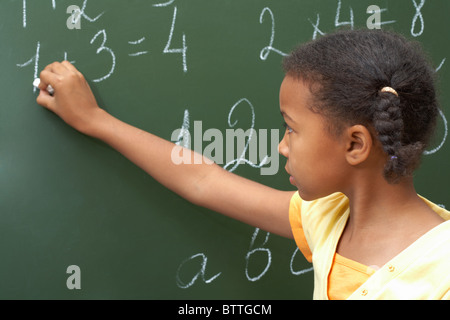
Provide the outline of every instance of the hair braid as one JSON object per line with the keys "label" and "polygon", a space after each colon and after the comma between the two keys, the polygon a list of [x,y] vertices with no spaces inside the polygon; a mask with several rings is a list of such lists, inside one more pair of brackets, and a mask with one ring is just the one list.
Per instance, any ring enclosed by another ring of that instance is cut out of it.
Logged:
{"label": "hair braid", "polygon": [[401,116],[400,103],[400,98],[391,93],[385,92],[379,92],[379,96],[374,105],[373,112],[373,125],[378,135],[378,139],[388,157],[384,170],[384,176],[388,179],[392,178],[395,175],[401,175],[404,171],[404,162],[399,153],[402,146],[401,139],[404,128],[404,124]]}
{"label": "hair braid", "polygon": [[388,92],[379,92],[379,96],[374,106],[373,121],[373,125],[378,135],[378,139],[388,157],[384,169],[384,175],[387,180],[393,182],[397,181],[401,177],[411,175],[418,161],[413,161],[418,155],[422,153],[425,146],[420,142],[405,145],[402,143],[404,132],[404,124],[401,110],[400,97]]}

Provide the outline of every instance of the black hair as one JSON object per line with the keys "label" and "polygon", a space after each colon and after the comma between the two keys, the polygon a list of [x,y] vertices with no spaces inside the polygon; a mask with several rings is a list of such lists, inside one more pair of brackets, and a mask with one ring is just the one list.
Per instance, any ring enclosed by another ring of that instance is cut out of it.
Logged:
{"label": "black hair", "polygon": [[[284,59],[283,66],[286,74],[308,83],[314,99],[311,103],[310,109],[325,116],[330,126],[330,131],[337,134],[347,125],[361,124],[367,127],[378,140],[387,156],[384,172],[384,176],[388,182],[393,183],[406,176],[410,176],[419,165],[422,153],[427,145],[436,125],[438,110],[435,86],[435,72],[419,44],[395,33],[382,30],[346,30],[330,34],[300,46]],[[392,87],[398,94],[380,91],[385,87]]]}

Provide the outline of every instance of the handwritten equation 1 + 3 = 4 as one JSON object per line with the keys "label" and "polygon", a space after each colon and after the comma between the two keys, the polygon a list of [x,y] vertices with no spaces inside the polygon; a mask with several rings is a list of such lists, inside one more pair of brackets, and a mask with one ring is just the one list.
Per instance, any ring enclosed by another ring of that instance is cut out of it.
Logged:
{"label": "handwritten equation 1 + 3 = 4", "polygon": [[[109,64],[110,66],[108,72],[91,80],[94,82],[100,82],[105,80],[112,76],[116,67],[116,55],[113,49],[107,45],[107,29],[101,29],[89,41],[90,45],[96,46],[96,54],[105,53],[109,56]],[[188,70],[187,61],[187,54],[186,35],[182,33],[182,48],[172,48],[172,40],[175,29],[177,14],[177,7],[174,7],[170,30],[167,42],[162,52],[164,54],[173,53],[182,55],[182,69],[185,74]],[[69,6],[67,12],[70,16],[67,20],[67,29],[81,29],[81,22],[84,18],[88,23],[93,23],[100,19],[104,12],[101,13],[94,18],[89,17],[85,12],[88,0],[85,0],[81,9],[74,5]],[[17,67],[22,68],[30,66],[34,67],[33,79],[38,78],[40,67],[39,63],[41,54],[41,42],[37,41],[35,54],[25,62],[15,64]],[[128,45],[138,49],[129,53],[128,57],[136,57],[148,54],[148,50],[143,49],[147,37],[141,37],[140,39],[128,41]],[[26,0],[23,0],[23,27],[27,29],[26,6]],[[68,54],[66,50],[62,58],[68,61]],[[52,0],[52,6],[54,10],[56,7],[55,0]],[[161,7],[161,5],[153,5],[156,7]],[[36,87],[32,89],[36,92]],[[71,63],[77,63],[72,60]]]}

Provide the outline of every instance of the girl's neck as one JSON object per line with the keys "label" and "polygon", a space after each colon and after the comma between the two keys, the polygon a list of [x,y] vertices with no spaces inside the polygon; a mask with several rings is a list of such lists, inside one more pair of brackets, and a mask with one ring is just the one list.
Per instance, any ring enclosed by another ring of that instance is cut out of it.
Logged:
{"label": "girl's neck", "polygon": [[367,179],[362,183],[358,183],[356,188],[346,194],[350,201],[350,214],[349,225],[358,230],[365,229],[369,227],[385,226],[396,221],[407,219],[411,219],[411,215],[418,209],[426,211],[430,210],[418,196],[413,185],[412,179],[406,179],[396,184],[390,184],[383,180]]}
{"label": "girl's neck", "polygon": [[389,184],[385,181],[365,179],[365,183],[354,184],[359,186],[346,193],[350,202],[350,215],[338,246],[338,251],[341,255],[367,265],[382,265],[390,260],[424,234],[444,221],[441,217],[436,214],[417,194],[414,188],[412,179],[405,179],[397,184]]}

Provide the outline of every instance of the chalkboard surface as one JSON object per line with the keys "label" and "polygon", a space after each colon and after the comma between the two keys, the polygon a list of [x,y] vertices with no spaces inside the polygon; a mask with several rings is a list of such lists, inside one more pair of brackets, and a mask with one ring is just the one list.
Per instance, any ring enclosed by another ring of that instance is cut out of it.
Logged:
{"label": "chalkboard surface", "polygon": [[[170,140],[177,140],[176,128],[190,129],[192,147],[204,152],[210,143],[202,134],[211,128],[223,133],[230,129],[254,130],[259,149],[253,156],[223,155],[221,165],[238,174],[276,188],[291,190],[282,157],[272,157],[271,169],[262,161],[265,155],[277,154],[270,141],[282,135],[278,105],[278,90],[283,77],[281,59],[298,44],[341,28],[377,27],[377,12],[381,18],[379,26],[397,31],[424,44],[439,74],[442,111],[436,136],[416,176],[417,191],[436,203],[450,206],[447,188],[450,172],[445,166],[449,155],[446,114],[450,103],[450,69],[446,60],[450,53],[448,21],[450,2],[446,0],[320,0],[174,0],[168,1],[120,0],[1,0],[0,5],[0,86],[2,101],[0,116],[0,297],[6,299],[311,299],[313,287],[312,267],[297,250],[294,242],[245,225],[191,204],[164,188],[108,146],[74,131],[54,115],[38,106],[32,81],[46,65],[56,60],[68,59],[85,75],[102,107],[121,120]],[[379,11],[367,10],[372,5],[378,6]]]}

